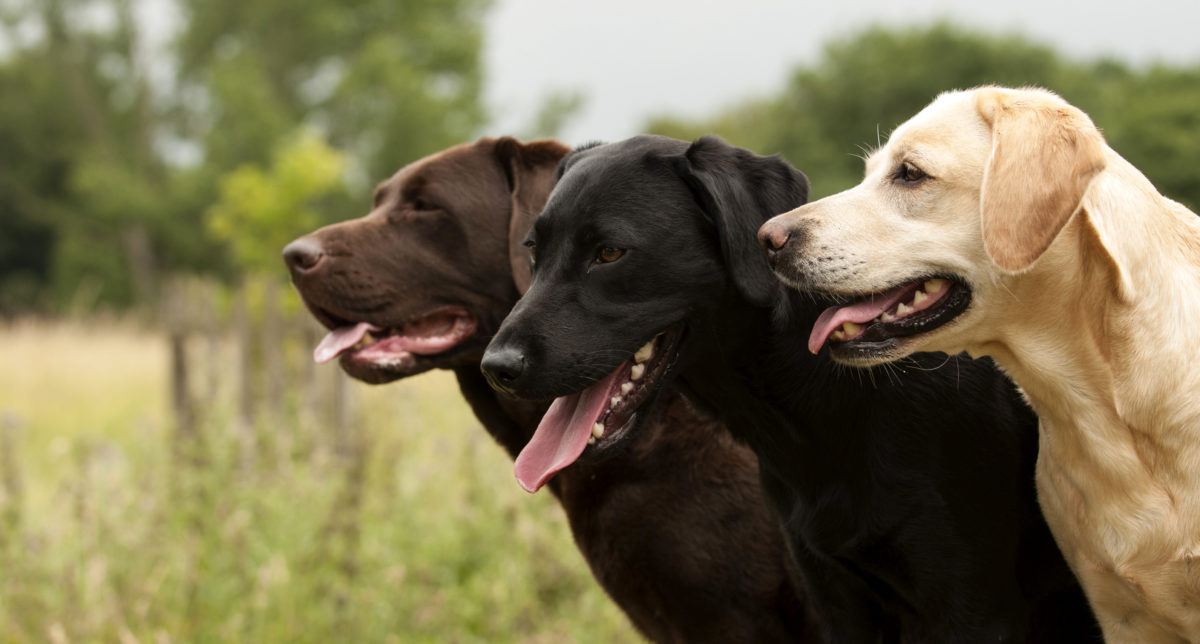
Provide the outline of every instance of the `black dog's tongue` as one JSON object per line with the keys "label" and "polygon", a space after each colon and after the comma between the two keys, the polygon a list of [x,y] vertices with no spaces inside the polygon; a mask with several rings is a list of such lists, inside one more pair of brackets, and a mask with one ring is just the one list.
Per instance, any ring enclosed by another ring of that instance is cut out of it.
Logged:
{"label": "black dog's tongue", "polygon": [[514,472],[519,483],[527,492],[537,492],[554,474],[575,462],[586,447],[593,427],[609,404],[611,389],[622,369],[618,367],[614,372],[580,392],[558,398],[553,402],[535,431],[534,435],[515,461]]}

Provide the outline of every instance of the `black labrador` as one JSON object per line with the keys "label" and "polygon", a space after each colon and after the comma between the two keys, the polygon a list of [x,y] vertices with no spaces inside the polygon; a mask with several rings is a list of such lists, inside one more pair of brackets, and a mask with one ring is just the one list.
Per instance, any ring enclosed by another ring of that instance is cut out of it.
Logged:
{"label": "black labrador", "polygon": [[778,286],[755,238],[762,221],[806,202],[807,177],[777,157],[763,157],[708,136],[690,144],[654,135],[578,149],[562,162],[559,181],[526,240],[533,267],[533,282],[491,343],[481,363],[492,386],[513,396],[557,399],[517,464],[524,484],[536,483],[567,460],[635,441],[665,387],[675,385],[758,453],[763,486],[804,576],[808,595],[832,642],[915,642],[1090,641],[1099,638],[1094,618],[1041,517],[1033,488],[1037,420],[1013,385],[989,362],[922,354],[891,370],[856,371],[808,353],[804,338],[825,304]]}
{"label": "black labrador", "polygon": [[[390,382],[436,368],[454,370],[462,393],[487,431],[515,458],[533,434],[548,403],[516,401],[498,395],[488,386],[478,368],[485,346],[529,282],[529,266],[522,240],[553,186],[555,168],[569,149],[556,141],[519,142],[508,137],[459,145],[411,163],[378,187],[370,215],[322,228],[289,244],[283,252],[293,281],[309,310],[331,331],[315,352],[322,361],[337,357],[346,373],[369,383]],[[697,414],[678,394],[667,394],[627,450],[603,461],[578,464],[561,473],[549,486],[563,507],[577,544],[599,582],[645,636],[657,642],[752,642],[815,641],[817,634],[789,565],[786,549],[762,496],[754,453],[733,441],[722,426]]]}

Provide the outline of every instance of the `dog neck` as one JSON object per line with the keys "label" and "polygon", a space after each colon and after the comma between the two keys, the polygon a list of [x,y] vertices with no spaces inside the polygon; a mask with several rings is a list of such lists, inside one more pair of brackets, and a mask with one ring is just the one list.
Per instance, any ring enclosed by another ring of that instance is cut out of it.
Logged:
{"label": "dog neck", "polygon": [[733,435],[750,446],[758,455],[765,469],[771,469],[773,461],[778,461],[778,467],[785,467],[795,455],[809,452],[806,435],[795,426],[791,417],[770,394],[769,377],[763,368],[771,349],[771,310],[754,306],[735,294],[727,293],[723,301],[710,312],[698,314],[689,321],[688,340],[692,355],[688,356],[675,385],[693,403],[725,424]]}
{"label": "dog neck", "polygon": [[[1200,405],[1195,402],[1200,383],[1191,361],[1200,346],[1194,327],[1200,316],[1200,266],[1200,226],[1195,215],[1159,195],[1137,171],[1117,157],[1091,187],[1082,208],[1043,257],[1027,273],[1005,278],[991,328],[999,329],[995,341],[971,348],[971,352],[993,355],[1025,391],[1042,420],[1042,449],[1055,457],[1039,462],[1039,480],[1054,491],[1041,496],[1050,518],[1072,517],[1098,534],[1109,536],[1103,547],[1112,563],[1149,550],[1170,558],[1136,538],[1152,539],[1162,529],[1185,535],[1200,532],[1200,474],[1190,465],[1200,461]],[[1033,312],[1041,318],[1034,324],[1027,318]],[[1185,537],[1175,543],[1191,543],[1193,538]]]}
{"label": "dog neck", "polygon": [[[515,459],[529,440],[547,406],[546,402],[518,400],[504,397],[490,387],[477,365],[458,368],[454,371],[461,393],[486,431]],[[559,496],[559,486],[555,479],[548,484],[554,495]]]}
{"label": "dog neck", "polygon": [[[900,389],[903,383],[882,368],[875,372],[838,366],[827,355],[813,356],[806,350],[806,333],[822,310],[806,294],[783,292],[773,309],[758,308],[739,298],[728,298],[718,309],[722,313],[690,322],[691,344],[704,354],[690,357],[676,384],[689,399],[724,422],[734,436],[757,452],[764,473],[791,481],[797,478],[790,474],[798,468],[806,472],[804,479],[816,490],[831,482],[845,482],[848,469],[867,468],[868,451],[859,448],[869,440],[869,428],[877,425],[864,417],[872,414],[873,401],[892,396],[907,401]],[[913,418],[928,416],[928,402],[912,399]],[[916,380],[937,379],[942,376],[923,372],[914,375]],[[929,361],[935,367],[945,363],[946,358],[939,357]]]}

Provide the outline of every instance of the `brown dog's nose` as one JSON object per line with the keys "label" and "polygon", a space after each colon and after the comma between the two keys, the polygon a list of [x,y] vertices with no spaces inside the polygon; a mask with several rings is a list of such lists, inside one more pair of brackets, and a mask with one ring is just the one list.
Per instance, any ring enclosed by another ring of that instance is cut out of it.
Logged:
{"label": "brown dog's nose", "polygon": [[324,255],[321,245],[314,239],[307,237],[302,237],[286,245],[283,251],[283,257],[285,262],[292,271],[302,273],[312,270],[320,261]]}
{"label": "brown dog's nose", "polygon": [[786,245],[790,237],[790,233],[789,226],[784,222],[780,221],[776,218],[769,221],[759,228],[758,235],[759,244],[763,246],[769,256],[772,256]]}

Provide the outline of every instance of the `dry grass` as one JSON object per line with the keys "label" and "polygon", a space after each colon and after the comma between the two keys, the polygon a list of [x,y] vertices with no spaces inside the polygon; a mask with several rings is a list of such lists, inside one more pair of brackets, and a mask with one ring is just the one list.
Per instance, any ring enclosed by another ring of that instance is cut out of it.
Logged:
{"label": "dry grass", "polygon": [[[86,641],[155,642],[231,641],[482,642],[612,642],[638,639],[623,617],[594,583],[573,544],[560,509],[546,493],[529,497],[514,484],[509,458],[487,436],[462,402],[450,374],[437,372],[385,387],[351,386],[357,421],[349,443],[361,448],[339,455],[327,424],[305,418],[301,393],[293,390],[285,416],[253,427],[255,458],[249,469],[240,459],[232,393],[223,381],[192,442],[180,440],[169,415],[166,341],[160,334],[120,323],[19,323],[0,328],[0,490],[0,642]],[[223,345],[208,364],[223,373],[233,351]],[[318,373],[325,380],[337,377],[332,367]],[[210,353],[193,345],[192,356]]]}

